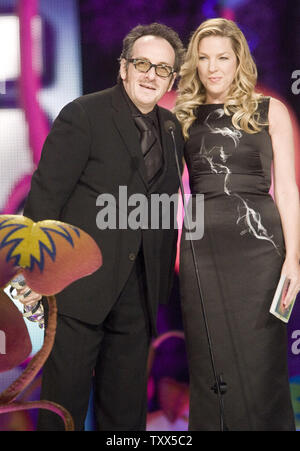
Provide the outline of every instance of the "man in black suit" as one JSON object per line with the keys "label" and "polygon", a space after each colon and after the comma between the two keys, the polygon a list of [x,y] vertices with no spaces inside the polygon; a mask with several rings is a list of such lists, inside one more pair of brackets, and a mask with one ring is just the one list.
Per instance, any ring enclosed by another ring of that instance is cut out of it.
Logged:
{"label": "man in black suit", "polygon": [[[56,338],[52,352],[44,367],[41,398],[59,403],[69,410],[73,417],[76,430],[83,430],[94,375],[94,405],[99,430],[145,430],[147,405],[146,383],[148,350],[151,337],[156,334],[156,315],[159,302],[165,303],[169,298],[176,252],[177,231],[173,223],[169,229],[145,227],[133,228],[113,224],[105,229],[99,206],[105,207],[102,196],[109,194],[116,200],[116,214],[128,217],[133,209],[118,198],[120,190],[126,188],[127,197],[138,195],[147,200],[154,194],[175,195],[179,185],[171,136],[165,130],[164,125],[167,120],[174,121],[179,161],[181,161],[183,142],[179,125],[175,118],[168,110],[158,107],[157,103],[165,93],[171,89],[182,62],[184,51],[179,37],[172,29],[160,24],[134,27],[124,40],[120,63],[119,83],[113,88],[83,96],[66,105],[56,119],[44,145],[39,165],[32,178],[32,185],[24,210],[24,215],[35,220],[56,219],[78,226],[91,235],[99,245],[103,256],[103,266],[95,273],[72,284],[57,295],[58,319]],[[50,412],[40,411],[38,430],[59,430],[64,428],[60,418]],[[31,305],[40,298],[26,287],[20,294],[27,292],[23,302]]]}

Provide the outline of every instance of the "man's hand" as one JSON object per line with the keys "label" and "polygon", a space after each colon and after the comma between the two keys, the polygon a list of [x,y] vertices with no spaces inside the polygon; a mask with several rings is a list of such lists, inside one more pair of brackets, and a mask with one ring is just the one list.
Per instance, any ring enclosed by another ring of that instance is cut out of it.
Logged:
{"label": "man's hand", "polygon": [[33,291],[26,285],[20,289],[15,288],[16,292],[17,290],[17,295],[13,296],[13,298],[18,300],[23,304],[28,306],[36,304],[38,301],[42,299],[42,295],[39,294]]}

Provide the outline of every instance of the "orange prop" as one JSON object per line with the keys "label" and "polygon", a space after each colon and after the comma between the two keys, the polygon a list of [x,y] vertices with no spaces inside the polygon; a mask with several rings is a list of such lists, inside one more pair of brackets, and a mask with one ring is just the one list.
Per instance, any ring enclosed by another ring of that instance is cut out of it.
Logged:
{"label": "orange prop", "polygon": [[2,215],[0,219],[0,286],[4,286],[13,278],[16,273],[22,273],[31,289],[44,295],[51,295],[59,292],[68,285],[81,277],[91,274],[102,265],[102,256],[100,250],[94,240],[85,232],[78,228],[62,222],[49,220],[40,221],[36,223],[24,216],[12,215]]}
{"label": "orange prop", "polygon": [[0,372],[8,371],[20,364],[28,357],[32,349],[31,343],[26,326],[23,319],[22,315],[14,304],[6,294],[0,289],[0,329],[1,333],[0,338]]}
{"label": "orange prop", "polygon": [[[43,345],[40,351],[35,355],[21,375],[5,390],[0,395],[0,414],[34,408],[41,408],[50,410],[60,415],[64,422],[66,430],[74,430],[73,419],[67,410],[57,404],[46,401],[41,401],[22,403],[13,402],[20,393],[29,385],[45,363],[52,349],[55,337],[57,313],[55,294],[77,279],[93,273],[102,266],[102,254],[94,240],[86,233],[80,229],[62,222],[48,220],[35,223],[26,217],[14,215],[0,216],[0,286],[4,286],[17,274],[23,274],[27,284],[32,290],[47,296],[49,307],[48,324]],[[0,330],[5,338],[6,353],[0,353],[0,372],[5,371],[21,363],[29,354],[31,350],[31,343],[22,316],[6,294],[0,289]]]}

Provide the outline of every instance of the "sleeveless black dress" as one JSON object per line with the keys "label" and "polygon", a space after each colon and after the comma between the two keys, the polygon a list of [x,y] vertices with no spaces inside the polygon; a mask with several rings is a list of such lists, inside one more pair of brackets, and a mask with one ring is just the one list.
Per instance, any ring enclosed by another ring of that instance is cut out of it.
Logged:
{"label": "sleeveless black dress", "polygon": [[[228,430],[296,430],[290,396],[287,363],[287,342],[286,325],[268,312],[279,280],[285,252],[280,216],[269,192],[271,180],[272,145],[267,126],[255,134],[248,134],[233,127],[231,117],[225,115],[223,104],[199,105],[197,118],[190,130],[190,136],[186,144],[185,157],[189,172],[190,188],[193,195],[200,193],[204,194],[204,234],[202,239],[194,241],[195,251],[212,342],[217,372],[227,384],[227,393],[223,396],[225,420]],[[218,397],[211,388],[215,383],[208,348],[190,244],[183,229],[181,244],[180,265],[180,285],[183,317],[190,372],[190,407],[189,430],[220,430]],[[264,98],[258,106],[262,121],[267,120],[270,98]],[[195,196],[191,196],[190,202],[195,202]]]}

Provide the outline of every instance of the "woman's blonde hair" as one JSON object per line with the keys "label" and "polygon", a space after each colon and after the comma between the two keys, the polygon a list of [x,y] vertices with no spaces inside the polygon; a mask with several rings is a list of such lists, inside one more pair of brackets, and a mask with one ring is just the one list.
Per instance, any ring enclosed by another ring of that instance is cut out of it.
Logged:
{"label": "woman's blonde hair", "polygon": [[180,73],[181,78],[178,87],[178,95],[174,111],[178,119],[182,126],[184,137],[188,139],[188,130],[196,118],[195,114],[197,107],[201,104],[205,103],[206,95],[206,91],[200,80],[197,69],[199,59],[198,50],[200,41],[205,37],[212,36],[216,36],[227,37],[231,39],[232,47],[237,59],[237,67],[235,76],[224,105],[224,110],[227,115],[233,114],[232,119],[232,123],[237,129],[241,129],[249,133],[257,133],[264,124],[259,122],[258,103],[262,99],[262,95],[254,92],[257,79],[257,69],[252,57],[245,37],[240,29],[233,21],[221,18],[217,18],[204,21],[193,34],[188,47],[185,62],[182,67]]}

